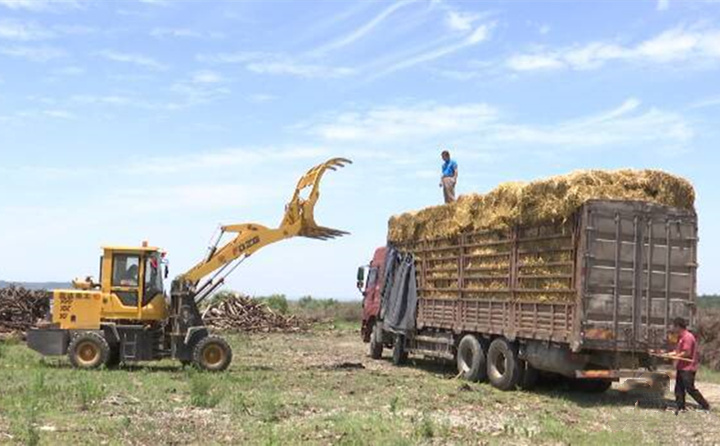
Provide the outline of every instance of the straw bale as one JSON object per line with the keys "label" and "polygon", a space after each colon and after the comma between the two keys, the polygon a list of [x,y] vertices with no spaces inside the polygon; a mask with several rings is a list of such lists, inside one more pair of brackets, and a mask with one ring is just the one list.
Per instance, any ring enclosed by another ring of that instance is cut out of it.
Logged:
{"label": "straw bale", "polygon": [[692,185],[686,179],[658,170],[636,170],[624,169],[615,171],[595,170],[578,171],[528,183],[510,182],[501,184],[487,194],[471,194],[462,196],[454,203],[431,207],[418,211],[401,214],[390,219],[388,237],[391,242],[400,243],[454,237],[461,233],[485,230],[500,230],[516,225],[525,226],[565,221],[586,201],[592,199],[626,199],[647,201],[685,209],[693,209],[695,197]]}

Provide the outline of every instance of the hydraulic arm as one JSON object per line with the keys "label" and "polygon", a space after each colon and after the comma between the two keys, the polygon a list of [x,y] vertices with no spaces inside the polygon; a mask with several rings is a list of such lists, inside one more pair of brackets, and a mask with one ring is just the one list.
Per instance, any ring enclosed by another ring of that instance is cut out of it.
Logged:
{"label": "hydraulic arm", "polygon": [[[175,279],[183,289],[194,289],[196,301],[201,301],[224,282],[225,278],[246,258],[263,247],[281,240],[297,236],[301,236],[325,240],[348,234],[343,231],[320,226],[314,220],[314,207],[319,197],[319,184],[326,170],[335,170],[353,162],[344,158],[333,158],[312,168],[299,180],[290,202],[286,205],[285,214],[279,227],[272,228],[252,223],[221,226],[219,233],[205,258],[185,273]],[[224,235],[229,233],[236,234],[234,238],[223,245],[218,247]],[[200,281],[212,274],[212,276],[200,285]]]}

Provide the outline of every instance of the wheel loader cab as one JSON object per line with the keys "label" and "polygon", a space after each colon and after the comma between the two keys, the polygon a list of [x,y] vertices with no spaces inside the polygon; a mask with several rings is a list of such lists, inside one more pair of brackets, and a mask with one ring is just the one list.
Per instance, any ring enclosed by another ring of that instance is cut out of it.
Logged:
{"label": "wheel loader cab", "polygon": [[160,321],[165,319],[167,315],[167,306],[164,292],[162,267],[163,255],[158,248],[150,247],[133,248],[125,247],[104,247],[101,263],[101,271],[100,280],[103,302],[101,318],[107,320],[123,320]]}

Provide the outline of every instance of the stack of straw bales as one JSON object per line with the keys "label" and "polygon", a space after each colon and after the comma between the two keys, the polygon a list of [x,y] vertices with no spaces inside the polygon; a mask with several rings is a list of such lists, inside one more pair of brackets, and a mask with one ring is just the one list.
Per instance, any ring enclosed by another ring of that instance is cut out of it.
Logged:
{"label": "stack of straw bales", "polygon": [[461,196],[457,202],[428,208],[392,217],[389,222],[388,239],[394,243],[404,243],[450,237],[463,233],[492,229],[505,229],[515,225],[526,226],[566,221],[586,201],[592,199],[625,199],[646,201],[686,209],[693,209],[695,196],[692,185],[686,179],[658,170],[636,170],[624,169],[613,171],[595,170],[577,171],[569,174],[526,183],[514,182],[504,183],[486,194],[473,194]]}

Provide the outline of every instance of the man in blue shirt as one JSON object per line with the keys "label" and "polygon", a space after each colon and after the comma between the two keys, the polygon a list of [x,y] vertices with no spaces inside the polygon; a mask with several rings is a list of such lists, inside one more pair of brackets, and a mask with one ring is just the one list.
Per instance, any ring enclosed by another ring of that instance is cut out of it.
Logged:
{"label": "man in blue shirt", "polygon": [[441,156],[443,160],[441,181],[440,185],[443,189],[445,203],[450,203],[455,201],[455,187],[457,182],[458,172],[458,166],[456,162],[450,158],[450,153],[446,150],[442,152]]}

